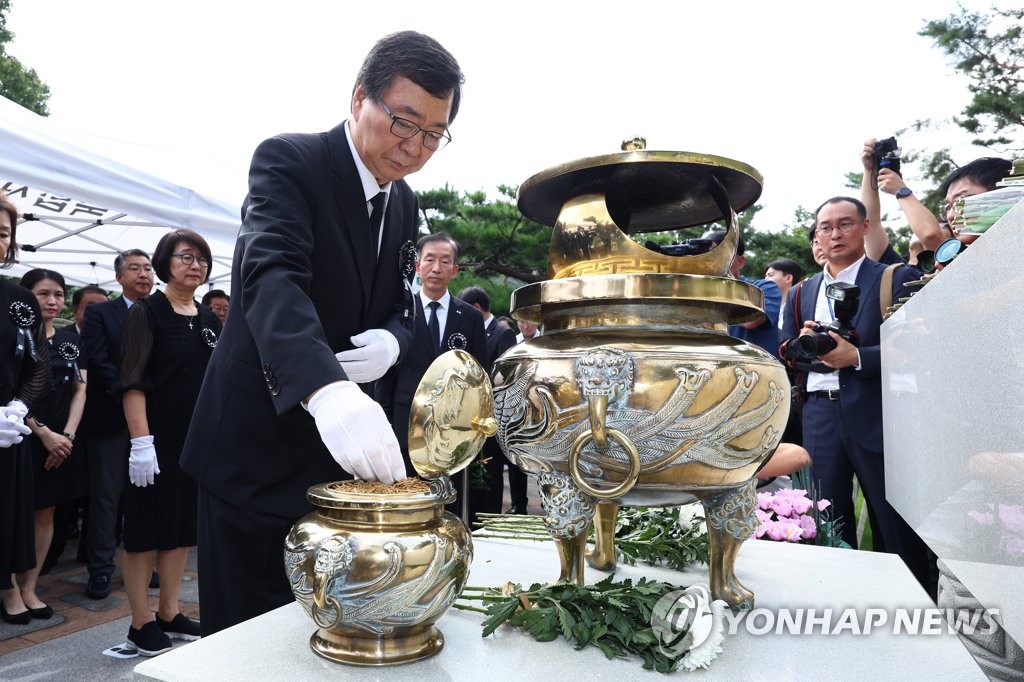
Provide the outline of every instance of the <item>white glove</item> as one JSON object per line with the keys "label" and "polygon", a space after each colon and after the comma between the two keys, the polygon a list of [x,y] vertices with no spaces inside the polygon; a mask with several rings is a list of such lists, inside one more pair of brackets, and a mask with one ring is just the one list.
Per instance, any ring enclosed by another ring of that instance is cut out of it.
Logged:
{"label": "white glove", "polygon": [[132,484],[139,487],[144,487],[154,484],[155,477],[160,471],[157,460],[157,455],[154,445],[154,439],[152,435],[131,438],[131,450],[129,460],[129,479]]}
{"label": "white glove", "polygon": [[392,333],[383,329],[370,329],[349,339],[356,348],[338,353],[336,357],[349,380],[356,383],[365,383],[375,381],[383,376],[398,359],[400,351],[398,341]]}
{"label": "white glove", "polygon": [[405,467],[398,442],[382,408],[350,381],[338,381],[326,385],[313,394],[306,407],[314,419],[322,439],[333,457],[342,468],[362,480],[378,480],[388,485],[406,478]]}
{"label": "white glove", "polygon": [[28,414],[28,407],[21,401],[17,399],[12,399],[5,407],[1,408],[5,416],[17,416],[22,422]]}
{"label": "white glove", "polygon": [[23,422],[28,413],[28,408],[23,402],[15,399],[0,409],[0,448],[8,448],[22,442],[23,436],[31,433],[31,429]]}

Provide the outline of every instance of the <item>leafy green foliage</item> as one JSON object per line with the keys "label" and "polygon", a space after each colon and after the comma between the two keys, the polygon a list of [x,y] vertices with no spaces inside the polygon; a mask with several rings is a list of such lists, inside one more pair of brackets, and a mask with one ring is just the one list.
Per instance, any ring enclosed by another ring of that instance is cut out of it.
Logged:
{"label": "leafy green foliage", "polygon": [[679,507],[648,508],[644,507],[625,507],[619,510],[616,520],[615,546],[624,563],[634,565],[638,560],[651,564],[662,564],[675,570],[683,570],[695,562],[708,564],[710,555],[708,535],[702,525],[703,517],[696,516],[688,523],[681,523]]}
{"label": "leafy green foliage", "polygon": [[34,69],[27,68],[17,59],[7,53],[6,46],[16,36],[7,29],[7,14],[10,8],[10,0],[0,0],[0,95],[25,107],[42,116],[49,115],[46,103],[50,95],[49,87],[40,79]]}
{"label": "leafy green foliage", "polygon": [[989,15],[982,14],[961,8],[945,18],[927,22],[919,34],[931,38],[946,55],[953,58],[954,68],[971,78],[969,89],[974,97],[963,111],[964,118],[956,120],[961,127],[977,137],[973,142],[979,146],[1008,148],[1019,151],[1024,148],[1024,139],[1021,135],[1024,124],[1024,90],[1020,87],[1024,74],[1024,62],[1020,59],[1024,51],[1024,9],[999,10],[993,6]]}
{"label": "leafy green foliage", "polygon": [[548,585],[534,584],[525,590],[519,585],[508,585],[505,589],[467,587],[460,598],[488,602],[481,636],[487,637],[503,624],[519,627],[540,642],[553,641],[560,636],[573,643],[577,650],[590,646],[598,647],[609,660],[634,655],[642,659],[644,668],[668,674],[676,669],[678,659],[666,656],[651,625],[652,613],[659,599],[666,594],[683,589],[669,583],[640,579],[635,585],[628,579],[616,582],[613,575],[588,587],[564,582]]}

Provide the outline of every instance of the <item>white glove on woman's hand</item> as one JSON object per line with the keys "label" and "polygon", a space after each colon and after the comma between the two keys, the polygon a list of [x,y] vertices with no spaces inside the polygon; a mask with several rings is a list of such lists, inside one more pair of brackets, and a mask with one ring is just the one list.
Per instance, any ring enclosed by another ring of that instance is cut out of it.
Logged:
{"label": "white glove on woman's hand", "polygon": [[383,409],[352,381],[336,381],[325,386],[313,394],[306,407],[314,419],[321,437],[333,457],[342,468],[362,480],[378,480],[388,485],[406,477],[404,464],[399,445]]}
{"label": "white glove on woman's hand", "polygon": [[22,442],[23,436],[31,433],[31,429],[23,422],[28,413],[28,407],[19,400],[15,399],[0,409],[0,448],[8,448]]}
{"label": "white glove on woman's hand", "polygon": [[155,477],[160,471],[157,460],[157,455],[154,445],[154,439],[152,435],[131,438],[131,450],[129,460],[129,477],[132,484],[139,487],[144,487],[154,484]]}
{"label": "white glove on woman's hand", "polygon": [[349,339],[356,348],[338,353],[336,357],[349,380],[356,383],[367,383],[381,378],[398,359],[400,351],[398,341],[392,333],[383,329],[370,329]]}

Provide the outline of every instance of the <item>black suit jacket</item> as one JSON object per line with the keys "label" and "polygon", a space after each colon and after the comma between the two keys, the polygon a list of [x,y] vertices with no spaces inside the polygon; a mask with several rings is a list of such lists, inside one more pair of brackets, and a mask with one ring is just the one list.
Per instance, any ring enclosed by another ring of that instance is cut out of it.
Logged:
{"label": "black suit jacket", "polygon": [[[375,386],[375,397],[387,413],[403,451],[407,456],[409,408],[418,385],[427,369],[436,357],[428,333],[425,316],[420,297],[415,296],[416,318],[413,344],[410,350],[400,363],[391,369]],[[464,349],[486,368],[487,345],[482,316],[476,308],[452,296],[439,355],[459,345],[452,342],[453,335],[461,334],[466,340]]]}
{"label": "black suit jacket", "polygon": [[[866,258],[857,273],[856,284],[860,289],[859,308],[852,322],[858,334],[861,369],[845,368],[839,371],[840,393],[840,409],[849,433],[853,434],[861,446],[874,452],[883,452],[883,431],[881,397],[880,328],[882,321],[879,296],[880,281],[886,266]],[[814,320],[816,302],[823,277],[822,273],[817,273],[802,284],[799,296],[800,321]],[[898,267],[893,274],[893,302],[911,293],[904,283],[921,278],[921,272],[914,267]],[[791,311],[796,287],[787,292],[787,311],[780,337],[787,340],[797,337],[800,330]]]}
{"label": "black suit jacket", "polygon": [[412,340],[412,309],[400,272],[401,245],[416,240],[418,215],[415,195],[403,180],[391,185],[379,258],[374,262],[366,200],[342,125],[322,134],[286,134],[262,142],[254,154],[233,263],[230,314],[205,376],[181,460],[181,468],[217,497],[248,510],[295,518],[312,508],[304,496],[309,485],[351,477],[337,465],[323,444],[312,418],[299,403],[323,385],[346,378],[334,354],[352,348],[350,337],[372,328],[383,328],[395,335],[404,356]]}
{"label": "black suit jacket", "polygon": [[86,399],[81,426],[86,434],[112,435],[126,429],[126,424],[121,400],[116,392],[120,368],[121,352],[121,334],[128,312],[128,304],[122,295],[112,301],[86,306],[81,336],[82,350],[85,362],[81,366],[88,370]]}
{"label": "black suit jacket", "polygon": [[492,315],[491,320],[486,324],[487,346],[487,364],[484,366],[489,375],[493,368],[494,362],[506,351],[516,345],[516,334],[511,329],[504,325],[499,323],[498,319]]}

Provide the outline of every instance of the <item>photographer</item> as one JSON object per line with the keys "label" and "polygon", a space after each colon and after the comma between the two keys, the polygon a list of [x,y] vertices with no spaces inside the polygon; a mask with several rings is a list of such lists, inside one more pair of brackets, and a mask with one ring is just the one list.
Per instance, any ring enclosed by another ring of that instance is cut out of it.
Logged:
{"label": "photographer", "polygon": [[[885,266],[865,257],[865,238],[871,226],[864,204],[852,197],[835,197],[821,204],[815,213],[815,229],[827,259],[824,269],[790,292],[786,306],[797,313],[783,318],[781,356],[792,363],[796,358],[797,338],[816,333],[818,325],[834,327],[826,333],[835,346],[816,358],[803,386],[806,399],[803,408],[803,446],[811,453],[813,476],[819,486],[822,497],[832,500],[835,518],[842,520],[842,538],[853,547],[857,546],[851,484],[855,473],[860,482],[869,511],[875,551],[898,553],[926,589],[928,580],[927,554],[922,542],[885,499],[880,344],[881,311],[878,292]],[[901,266],[893,274],[893,300],[908,293],[905,283],[921,276],[919,269]],[[859,299],[858,311],[848,304],[835,310],[840,298],[852,297],[854,288]],[[846,328],[835,322],[840,315],[845,319]]]}
{"label": "photographer", "polygon": [[912,232],[920,242],[920,249],[932,251],[949,236],[943,231],[937,218],[917,197],[904,181],[900,173],[899,160],[895,138],[881,141],[871,138],[866,141],[861,151],[861,160],[864,169],[861,190],[861,199],[866,208],[870,226],[865,238],[865,250],[868,257],[879,262],[889,264],[904,261],[892,248],[887,234],[882,224],[879,191],[895,196]]}
{"label": "photographer", "polygon": [[[745,263],[745,247],[743,239],[739,237],[737,250],[730,267],[730,273],[734,278],[754,285],[761,289],[764,295],[764,309],[765,317],[755,321],[729,326],[729,335],[745,340],[760,347],[778,358],[778,323],[782,297],[779,286],[773,281],[769,279],[750,280],[740,274]],[[714,245],[720,244],[726,234],[724,230],[710,230],[703,235],[702,240],[708,240]]]}

